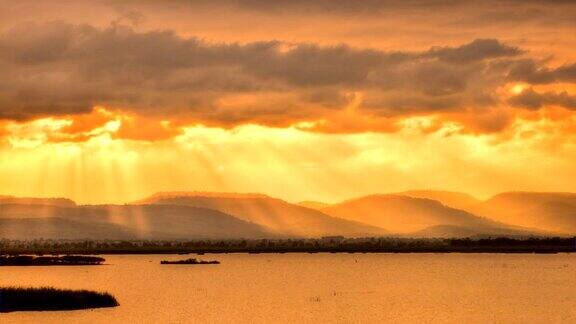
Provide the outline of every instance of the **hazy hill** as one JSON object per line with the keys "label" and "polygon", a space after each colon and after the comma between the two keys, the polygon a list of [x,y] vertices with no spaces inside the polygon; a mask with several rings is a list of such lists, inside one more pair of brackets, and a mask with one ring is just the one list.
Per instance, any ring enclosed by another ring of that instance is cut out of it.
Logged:
{"label": "hazy hill", "polygon": [[0,196],[0,204],[11,204],[34,205],[56,206],[61,207],[72,207],[76,206],[75,202],[69,199],[63,198],[28,198],[8,196]]}
{"label": "hazy hill", "polygon": [[135,233],[121,226],[113,224],[100,222],[89,222],[77,221],[55,217],[50,217],[46,218],[14,218],[6,219],[0,218],[0,238],[7,239],[23,240],[38,239],[42,238],[47,239],[123,239],[125,240],[138,238]]}
{"label": "hazy hill", "polygon": [[218,192],[194,191],[175,191],[173,192],[159,192],[152,195],[143,199],[133,202],[134,205],[139,205],[152,204],[162,199],[176,198],[185,197],[205,197],[228,198],[270,198],[266,195],[257,193],[240,193]]}
{"label": "hazy hill", "polygon": [[303,202],[299,202],[297,205],[308,208],[318,210],[320,210],[329,206],[330,206],[330,204],[321,202],[313,201],[301,201]]}
{"label": "hazy hill", "polygon": [[[389,195],[407,196],[407,197],[428,199],[435,200],[449,207],[457,209],[466,210],[475,206],[483,202],[466,193],[436,190],[409,190],[401,192],[388,194]],[[298,205],[309,208],[320,210],[330,207],[332,204],[314,201],[303,201],[298,203]]]}
{"label": "hazy hill", "polygon": [[[395,233],[412,233],[426,230],[430,233],[436,233],[440,236],[448,236],[456,229],[461,233],[487,234],[500,233],[518,234],[527,232],[491,220],[476,216],[468,212],[448,207],[435,200],[396,195],[372,195],[351,200],[323,209],[329,215],[362,222],[387,229]],[[419,232],[420,236],[426,232]]]}
{"label": "hazy hill", "polygon": [[[91,238],[95,239],[124,238],[173,239],[266,237],[273,236],[267,230],[261,226],[241,220],[218,211],[184,206],[142,206],[120,205],[82,206],[70,208],[34,205],[0,205],[0,223],[3,227],[0,234],[21,237],[37,238],[41,235],[46,238],[66,238],[71,237],[74,230],[74,238]],[[28,225],[31,230],[26,230]]]}
{"label": "hazy hill", "polygon": [[5,202],[0,204],[0,218],[37,218],[54,217],[56,214],[56,210],[62,213],[65,211],[70,211],[74,210],[75,206],[71,207],[60,207],[52,205],[21,204],[17,203],[11,203]]}
{"label": "hazy hill", "polygon": [[268,197],[235,197],[201,196],[194,195],[166,198],[150,198],[143,201],[163,205],[183,205],[207,208],[221,211],[247,221],[262,225],[280,235],[307,236],[341,235],[352,236],[380,235],[387,232],[383,229],[353,221],[332,217],[319,211],[288,203],[284,201]]}
{"label": "hazy hill", "polygon": [[0,204],[0,219],[20,219],[27,218],[31,219],[38,218],[57,218],[88,222],[109,222],[109,215],[103,210],[86,206],[61,207],[48,205],[20,204]]}
{"label": "hazy hill", "polygon": [[435,200],[447,206],[454,208],[463,210],[467,210],[472,207],[480,203],[481,201],[468,194],[459,192],[442,191],[434,190],[411,190],[398,193],[396,195],[408,196],[408,197],[428,199]]}
{"label": "hazy hill", "polygon": [[112,205],[90,207],[102,210],[108,215],[110,222],[121,225],[134,231],[139,237],[159,239],[184,239],[215,238],[219,239],[242,238],[258,238],[274,236],[269,230],[259,225],[242,220],[216,210],[187,206],[165,205]]}
{"label": "hazy hill", "polygon": [[534,234],[538,228],[540,234],[576,234],[576,193],[511,192],[499,194],[484,202],[462,193],[439,191],[408,191],[398,194],[367,196],[332,205],[313,202],[301,203],[309,208],[259,194],[218,193],[206,192],[178,192],[160,193],[130,205],[77,206],[73,201],[61,198],[23,198],[0,196],[0,237],[24,237],[37,238],[41,236],[48,238],[113,238],[123,239],[136,238],[163,239],[222,238],[249,238],[279,236],[318,236],[333,235],[356,236],[371,236],[395,234],[424,237],[457,237],[486,234],[493,235],[513,235]]}
{"label": "hazy hill", "polygon": [[576,233],[576,194],[572,193],[530,192],[509,192],[499,194],[477,206],[474,210],[477,213],[495,220],[508,223],[550,231],[571,234]]}

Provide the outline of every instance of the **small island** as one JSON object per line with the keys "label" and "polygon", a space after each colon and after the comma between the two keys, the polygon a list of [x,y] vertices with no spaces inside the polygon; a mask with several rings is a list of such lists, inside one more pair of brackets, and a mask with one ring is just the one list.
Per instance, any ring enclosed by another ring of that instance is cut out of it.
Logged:
{"label": "small island", "polygon": [[220,264],[220,262],[215,260],[211,261],[206,261],[200,260],[193,258],[189,258],[191,259],[172,261],[165,261],[167,260],[161,261],[161,264],[169,264],[167,265],[174,264],[178,265],[191,264],[195,265],[200,264]]}
{"label": "small island", "polygon": [[25,288],[10,287],[6,288],[0,288],[0,312],[29,311],[51,311],[74,310],[109,307],[120,306],[116,299],[108,293],[97,292],[86,290],[72,290],[58,289],[49,287],[35,288]]}
{"label": "small island", "polygon": [[0,266],[53,266],[62,265],[66,266],[75,265],[101,265],[105,260],[104,258],[91,256],[72,255],[60,256],[40,256],[20,255],[15,256],[0,256]]}

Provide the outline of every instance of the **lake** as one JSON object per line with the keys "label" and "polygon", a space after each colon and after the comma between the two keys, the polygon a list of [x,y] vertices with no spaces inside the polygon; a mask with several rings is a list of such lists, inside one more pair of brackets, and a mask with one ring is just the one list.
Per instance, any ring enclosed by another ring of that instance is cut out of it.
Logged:
{"label": "lake", "polygon": [[196,255],[106,255],[107,266],[0,267],[0,286],[52,286],[60,288],[91,289],[111,292],[121,304],[118,308],[57,312],[21,312],[0,314],[0,323],[217,323],[226,322],[275,323],[365,323],[369,322],[508,323],[576,322],[576,254],[453,254],[233,254],[203,255],[201,259],[222,261],[221,265],[159,265],[160,261],[187,258]]}

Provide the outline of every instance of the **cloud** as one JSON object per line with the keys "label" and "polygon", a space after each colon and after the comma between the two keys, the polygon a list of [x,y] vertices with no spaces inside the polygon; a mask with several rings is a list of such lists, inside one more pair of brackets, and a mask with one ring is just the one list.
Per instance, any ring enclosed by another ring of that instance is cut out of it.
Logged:
{"label": "cloud", "polygon": [[525,59],[514,62],[508,76],[509,80],[520,81],[524,81],[533,84],[547,84],[557,82],[576,83],[576,63],[563,65],[552,69],[548,67],[539,65],[538,63],[530,59]]}
{"label": "cloud", "polygon": [[454,63],[464,63],[483,60],[492,58],[509,57],[517,56],[525,52],[519,48],[503,44],[495,39],[477,39],[469,43],[455,48],[447,47],[439,47],[431,49],[427,54],[432,57],[436,57],[444,61]]}
{"label": "cloud", "polygon": [[510,98],[509,101],[513,106],[519,107],[531,110],[537,110],[549,105],[562,107],[571,110],[576,110],[576,96],[569,95],[566,91],[556,92],[549,91],[541,93],[537,92],[534,89],[530,88],[523,91],[519,94]]}
{"label": "cloud", "polygon": [[[570,0],[563,1],[529,0],[488,0],[480,2],[466,2],[454,0],[407,0],[403,1],[385,0],[358,0],[354,1],[344,0],[278,0],[274,1],[262,0],[172,0],[171,5],[180,8],[192,8],[196,9],[209,7],[232,8],[236,10],[244,10],[272,14],[302,13],[311,14],[364,15],[381,15],[390,12],[402,12],[427,11],[460,10],[468,8],[491,12],[494,17],[500,17],[496,14],[515,8],[517,12],[509,13],[508,16],[516,17],[523,16],[527,18],[533,17],[534,13],[537,9],[547,8],[562,9],[570,8],[572,3]],[[121,8],[126,5],[149,6],[157,5],[157,1],[144,0],[130,1],[106,0],[102,2]],[[521,5],[526,7],[530,10],[519,10]]]}
{"label": "cloud", "polygon": [[[213,42],[194,37],[184,37],[171,30],[155,30],[142,32],[116,22],[105,28],[56,22],[45,24],[22,24],[0,34],[0,67],[5,74],[0,83],[0,119],[21,120],[90,113],[96,105],[143,117],[171,121],[183,120],[210,125],[231,127],[247,123],[284,127],[297,123],[323,120],[330,126],[330,118],[341,118],[337,112],[346,110],[356,100],[355,118],[345,123],[335,120],[333,125],[346,125],[358,121],[358,127],[343,126],[353,131],[372,130],[383,124],[381,131],[390,131],[390,119],[406,116],[460,112],[475,115],[479,110],[497,107],[502,101],[496,94],[497,90],[511,80],[518,80],[525,64],[532,64],[534,73],[553,73],[557,79],[568,79],[573,68],[568,66],[552,69],[524,58],[525,51],[494,39],[477,39],[459,46],[438,46],[422,51],[387,51],[351,47],[345,44],[326,46],[310,43],[290,43],[271,40],[245,43]],[[169,136],[173,132],[149,126],[156,129],[152,138]],[[122,128],[119,133],[134,138],[136,127],[129,130]],[[367,123],[360,115],[385,119]],[[327,126],[315,128],[341,132],[346,130]]]}

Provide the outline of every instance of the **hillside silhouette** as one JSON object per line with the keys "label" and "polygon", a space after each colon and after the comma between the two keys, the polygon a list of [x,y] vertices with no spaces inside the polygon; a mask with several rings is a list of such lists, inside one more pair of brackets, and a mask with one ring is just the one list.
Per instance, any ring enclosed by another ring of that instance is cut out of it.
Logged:
{"label": "hillside silhouette", "polygon": [[460,192],[443,191],[435,190],[411,190],[397,193],[395,195],[409,196],[407,197],[429,199],[437,201],[445,205],[456,209],[467,210],[481,202],[481,201],[468,194]]}
{"label": "hillside silhouette", "polygon": [[263,194],[257,193],[246,193],[224,192],[217,192],[195,191],[173,191],[171,192],[159,192],[152,195],[143,199],[131,203],[134,205],[140,205],[153,204],[160,200],[165,199],[187,197],[204,197],[227,198],[271,198],[268,196]]}
{"label": "hillside silhouette", "polygon": [[82,239],[86,238],[99,239],[181,239],[193,237],[202,238],[227,238],[272,236],[268,230],[258,225],[247,222],[215,210],[185,206],[146,206],[114,205],[80,206],[72,208],[63,208],[51,206],[27,205],[0,205],[0,237],[14,239],[46,238],[65,239]]}
{"label": "hillside silhouette", "polygon": [[272,238],[291,237],[299,238],[341,235],[349,237],[394,236],[423,238],[440,237],[468,237],[480,235],[505,236],[528,235],[573,235],[576,231],[576,193],[510,192],[499,194],[483,202],[463,193],[426,190],[414,190],[393,194],[383,194],[366,196],[331,205],[311,201],[295,204],[257,193],[177,192],[158,193],[130,204],[120,205],[77,205],[74,201],[63,198],[22,198],[0,195],[0,238],[25,240],[42,238],[49,239],[162,240],[197,239]]}
{"label": "hillside silhouette", "polygon": [[389,195],[372,195],[354,199],[322,209],[326,213],[334,216],[366,223],[384,228],[394,233],[413,233],[417,236],[436,236],[440,237],[485,234],[503,235],[508,234],[529,234],[529,231],[517,228],[469,213],[465,211],[449,207],[435,200],[411,197],[402,195],[391,194]]}
{"label": "hillside silhouette", "polygon": [[232,238],[255,237],[268,237],[274,235],[268,229],[260,225],[242,220],[230,215],[216,210],[191,206],[169,205],[111,205],[91,207],[105,212],[112,221],[133,231],[141,238],[160,239],[184,239],[189,237],[206,238]]}
{"label": "hillside silhouette", "polygon": [[[232,215],[246,221],[261,225],[280,235],[305,236],[343,235],[348,236],[361,236],[382,235],[388,233],[383,229],[354,221],[347,220],[329,216],[319,211],[289,203],[282,200],[268,197],[250,197],[208,196],[190,194],[181,196],[173,196],[169,198],[149,198],[145,202],[160,205],[178,205],[208,208]],[[163,195],[155,195],[160,197]]]}
{"label": "hillside silhouette", "polygon": [[124,239],[122,240],[135,239],[138,237],[135,232],[118,225],[105,222],[91,221],[78,221],[56,217],[44,217],[40,218],[19,218],[4,219],[0,218],[0,238],[18,240],[41,239],[68,239],[72,240],[85,239]]}
{"label": "hillside silhouette", "polygon": [[576,193],[534,192],[507,192],[499,194],[472,208],[471,211],[484,216],[489,217],[495,220],[521,226],[536,228],[548,231],[567,234],[572,234],[576,233]]}
{"label": "hillside silhouette", "polygon": [[317,210],[321,210],[323,208],[329,207],[330,205],[331,204],[315,201],[303,201],[298,203],[297,204],[297,205],[308,208]]}
{"label": "hillside silhouette", "polygon": [[0,196],[0,204],[9,204],[32,205],[50,206],[61,207],[75,207],[76,203],[73,200],[65,198],[42,198],[24,197],[4,196]]}

